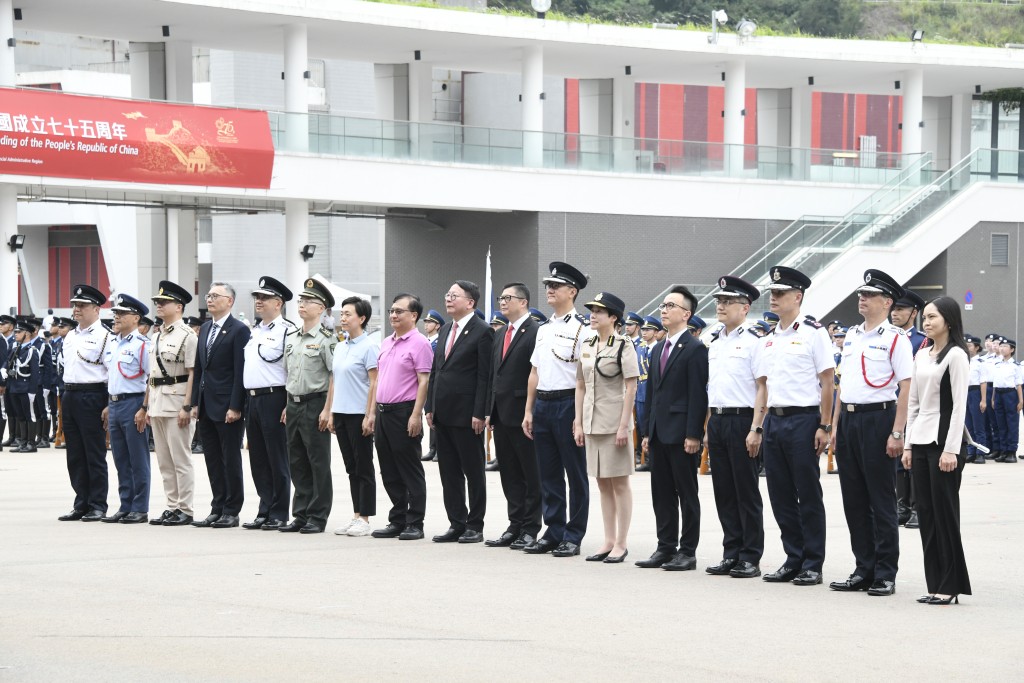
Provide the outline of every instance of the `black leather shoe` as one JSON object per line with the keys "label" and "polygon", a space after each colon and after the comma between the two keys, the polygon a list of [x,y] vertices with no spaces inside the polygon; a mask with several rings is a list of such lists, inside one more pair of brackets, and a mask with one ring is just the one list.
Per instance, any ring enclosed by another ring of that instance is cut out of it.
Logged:
{"label": "black leather shoe", "polygon": [[433,536],[432,541],[438,543],[449,543],[458,542],[464,531],[453,528],[455,527],[450,527],[445,533]]}
{"label": "black leather shoe", "polygon": [[235,515],[222,515],[219,519],[210,525],[214,528],[230,528],[239,526],[239,518]]}
{"label": "black leather shoe", "polygon": [[570,557],[579,555],[580,553],[579,545],[572,542],[564,541],[551,553],[555,557]]}
{"label": "black leather shoe", "polygon": [[286,520],[274,519],[267,519],[260,528],[263,530],[273,531],[271,530],[278,530],[288,522]]}
{"label": "black leather shoe", "polygon": [[161,522],[165,526],[179,526],[190,525],[193,521],[193,517],[184,512],[179,510],[170,518]]}
{"label": "black leather shoe", "polygon": [[609,556],[603,560],[603,563],[613,564],[622,563],[628,555],[628,549],[624,549],[623,553],[618,556]]}
{"label": "black leather shoe", "polygon": [[586,557],[584,561],[591,562],[602,562],[609,557],[611,550],[591,555]]}
{"label": "black leather shoe", "polygon": [[460,543],[466,544],[483,542],[484,540],[482,532],[468,529],[459,536],[458,541]]}
{"label": "black leather shoe", "polygon": [[518,536],[510,531],[506,531],[498,539],[488,540],[484,542],[487,547],[510,547],[516,540]]}
{"label": "black leather shoe", "polygon": [[800,586],[808,586],[817,585],[822,583],[822,577],[820,572],[811,570],[805,570],[793,579],[792,584]]}
{"label": "black leather shoe", "polygon": [[999,462],[1006,463],[1015,463],[1019,460],[1014,452],[1008,452],[1004,454],[1003,458],[999,460]]}
{"label": "black leather shoe", "polygon": [[696,557],[687,555],[683,552],[679,552],[669,561],[663,564],[661,569],[671,571],[683,571],[694,570],[696,567]]}
{"label": "black leather shoe", "polygon": [[900,499],[897,506],[898,523],[900,526],[904,526],[910,518],[913,510]]}
{"label": "black leather shoe", "polygon": [[436,456],[436,449],[430,449],[425,455],[421,456],[420,460],[424,462],[428,461],[432,461]]}
{"label": "black leather shoe", "polygon": [[909,518],[905,524],[905,528],[910,529],[918,529],[920,526],[917,510],[912,510]]}
{"label": "black leather shoe", "polygon": [[523,551],[528,554],[542,554],[550,552],[556,549],[560,544],[560,543],[548,538],[542,538],[523,548]]}
{"label": "black leather shoe", "polygon": [[739,561],[729,573],[729,576],[735,578],[752,578],[760,576],[761,572],[759,566],[750,562],[744,561]]}
{"label": "black leather shoe", "polygon": [[108,523],[118,523],[129,514],[127,511],[118,511],[108,516],[102,516],[100,519],[101,522]]}
{"label": "black leather shoe", "polygon": [[733,558],[724,558],[719,564],[705,568],[706,573],[713,575],[728,575],[729,573],[737,563],[737,559]]}
{"label": "black leather shoe", "polygon": [[296,519],[289,523],[280,525],[277,530],[281,532],[289,533],[298,532],[307,524],[304,520]]}
{"label": "black leather shoe", "polygon": [[792,581],[800,572],[799,568],[783,566],[774,572],[762,576],[763,581],[768,582],[779,582],[779,583]]}
{"label": "black leather shoe", "polygon": [[497,458],[490,463],[485,466],[485,471],[500,471],[500,466]]}
{"label": "black leather shoe", "polygon": [[647,462],[643,464],[639,465],[635,468],[635,472],[650,472],[651,470],[650,466]]}
{"label": "black leather shoe", "polygon": [[86,522],[93,522],[101,520],[104,516],[103,512],[97,509],[92,509],[86,513],[81,517],[81,521]]}
{"label": "black leather shoe", "polygon": [[523,532],[508,546],[512,550],[522,550],[536,542],[535,536],[527,532]]}
{"label": "black leather shoe", "polygon": [[66,514],[58,517],[58,521],[77,521],[82,519],[87,512],[86,510],[80,510],[74,509]]}
{"label": "black leather shoe", "polygon": [[126,516],[121,519],[119,523],[126,524],[136,524],[148,522],[148,514],[141,512],[129,512]]}
{"label": "black leather shoe", "polygon": [[873,579],[863,577],[855,573],[850,575],[845,581],[839,582],[830,582],[829,588],[836,591],[845,592],[866,591],[873,585]]}
{"label": "black leather shoe", "polygon": [[205,528],[212,527],[215,522],[221,518],[221,514],[211,514],[202,520],[194,521],[191,524],[192,526],[201,528]]}
{"label": "black leather shoe", "polygon": [[975,457],[971,462],[974,464],[986,464],[987,460],[984,454],[978,453]]}
{"label": "black leather shoe", "polygon": [[421,528],[412,526],[406,526],[398,536],[398,540],[419,540],[424,538],[424,533]]}
{"label": "black leather shoe", "polygon": [[876,596],[890,596],[895,594],[895,582],[890,580],[875,580],[867,591],[867,595]]}
{"label": "black leather shoe", "polygon": [[389,523],[386,527],[374,530],[371,534],[372,537],[377,538],[397,538],[402,533],[403,527],[393,523]]}
{"label": "black leather shoe", "polygon": [[655,551],[648,559],[635,562],[635,566],[642,568],[660,568],[667,562],[673,559],[673,555],[669,553],[660,551]]}
{"label": "black leather shoe", "polygon": [[261,529],[266,522],[268,521],[268,517],[264,516],[257,516],[252,522],[244,523],[240,526],[245,529],[252,530],[257,529]]}
{"label": "black leather shoe", "polygon": [[310,522],[305,524],[300,530],[299,528],[299,533],[304,534],[314,534],[323,533],[324,528],[316,524]]}
{"label": "black leather shoe", "polygon": [[163,525],[164,521],[173,517],[175,517],[178,511],[174,510],[165,510],[159,517],[149,520],[149,525]]}

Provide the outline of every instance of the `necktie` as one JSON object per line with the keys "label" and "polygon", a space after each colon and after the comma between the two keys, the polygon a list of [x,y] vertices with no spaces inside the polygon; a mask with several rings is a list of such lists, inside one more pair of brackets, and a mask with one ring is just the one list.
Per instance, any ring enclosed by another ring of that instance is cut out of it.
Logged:
{"label": "necktie", "polygon": [[502,354],[502,359],[506,356],[509,347],[514,333],[514,328],[512,324],[508,324],[507,331],[504,340]]}
{"label": "necktie", "polygon": [[219,329],[220,325],[214,322],[211,326],[211,330],[207,342],[207,350],[208,352],[213,343],[215,339]]}
{"label": "necktie", "polygon": [[458,330],[458,323],[453,321],[453,325],[447,342],[445,354],[445,359],[447,359],[452,349]]}
{"label": "necktie", "polygon": [[663,376],[672,347],[670,343],[666,339],[666,341],[663,347],[663,351],[661,355],[660,368],[660,374]]}

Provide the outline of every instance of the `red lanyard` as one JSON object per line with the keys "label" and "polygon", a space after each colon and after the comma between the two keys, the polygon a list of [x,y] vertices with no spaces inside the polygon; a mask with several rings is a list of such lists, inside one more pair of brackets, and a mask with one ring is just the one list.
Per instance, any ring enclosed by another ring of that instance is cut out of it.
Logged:
{"label": "red lanyard", "polygon": [[132,375],[126,374],[122,368],[120,360],[117,363],[117,368],[122,376],[129,380],[136,379],[144,374],[144,365],[143,360],[145,356],[146,345],[144,340],[140,348],[139,363],[139,372]]}
{"label": "red lanyard", "polygon": [[[866,364],[863,352],[862,351],[861,358],[862,372],[865,382],[869,387],[876,388],[883,388],[888,385],[895,376],[895,372],[894,370],[888,379],[881,384],[873,384],[868,378],[866,370]],[[898,333],[894,337],[893,343],[890,345],[889,354],[890,366],[895,347],[899,337]]]}

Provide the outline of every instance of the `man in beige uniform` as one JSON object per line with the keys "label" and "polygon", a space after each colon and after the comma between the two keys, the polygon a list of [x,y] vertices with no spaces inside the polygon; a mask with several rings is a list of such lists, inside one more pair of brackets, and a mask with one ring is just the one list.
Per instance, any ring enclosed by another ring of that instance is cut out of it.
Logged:
{"label": "man in beige uniform", "polygon": [[158,294],[153,296],[157,316],[163,319],[163,324],[156,332],[149,380],[144,405],[148,411],[148,419],[153,431],[155,450],[167,500],[167,508],[161,516],[150,520],[151,525],[180,526],[189,525],[193,520],[193,499],[194,477],[192,460],[189,398],[192,393],[193,370],[196,356],[198,338],[193,330],[182,321],[183,307],[193,299],[189,292],[173,282],[160,281]]}

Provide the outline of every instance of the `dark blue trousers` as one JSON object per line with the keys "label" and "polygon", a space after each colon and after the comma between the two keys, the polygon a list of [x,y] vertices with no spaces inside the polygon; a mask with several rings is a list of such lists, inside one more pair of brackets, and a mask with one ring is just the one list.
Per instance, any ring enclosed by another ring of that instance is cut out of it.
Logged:
{"label": "dark blue trousers", "polygon": [[896,407],[892,404],[888,409],[870,412],[842,413],[839,423],[837,437],[837,455],[844,510],[850,532],[852,550],[856,561],[856,574],[868,579],[883,580],[894,580],[898,569],[899,547],[899,528],[897,514],[897,498],[895,490],[896,458],[890,458],[886,452],[887,439],[892,430]]}
{"label": "dark blue trousers", "polygon": [[[544,538],[559,542],[564,541],[580,544],[586,532],[589,510],[589,482],[587,474],[585,449],[576,445],[572,431],[572,425],[575,415],[575,398],[570,396],[554,400],[537,399],[533,415],[533,435],[540,479],[543,518],[547,528]],[[568,520],[567,511],[566,481],[568,481]]]}
{"label": "dark blue trousers", "polygon": [[103,390],[93,391],[69,391],[64,395],[63,404],[64,415],[63,422],[66,441],[66,457],[71,485],[75,493],[74,506],[76,510],[97,510],[105,513],[107,509],[108,475],[106,460],[106,440],[102,422],[102,411],[108,402],[107,392]]}
{"label": "dark blue trousers", "polygon": [[[975,386],[968,389],[967,407],[966,416],[966,426],[972,437],[975,442],[986,447],[989,445],[988,434],[985,422],[985,416],[980,410],[980,405],[981,393],[980,386]],[[972,446],[968,446],[968,455],[975,455],[976,449]]]}
{"label": "dark blue trousers", "polygon": [[987,390],[987,407],[984,416],[988,439],[988,444],[993,451],[999,450],[999,442],[997,424],[997,420],[995,412],[995,389],[990,381]]}
{"label": "dark blue trousers", "polygon": [[110,437],[110,446],[118,478],[118,488],[120,503],[119,511],[147,513],[149,508],[151,474],[150,467],[150,454],[145,430],[139,433],[133,419],[144,401],[144,393],[133,397],[109,403],[108,410],[108,425]]}
{"label": "dark blue trousers", "polygon": [[274,520],[288,521],[291,496],[291,479],[286,427],[281,421],[281,416],[286,404],[286,393],[283,389],[273,393],[250,397],[247,430],[251,473],[259,498],[258,517],[268,517]]}
{"label": "dark blue trousers", "polygon": [[758,463],[756,458],[751,458],[746,449],[746,437],[750,430],[751,417],[747,415],[722,415],[712,414],[707,425],[709,458],[713,459],[712,480],[716,506],[723,531],[723,558],[750,562],[756,565],[760,563],[764,548],[763,503],[759,488]]}
{"label": "dark blue trousers", "polygon": [[1016,388],[1002,389],[995,389],[994,411],[996,422],[996,433],[997,437],[995,444],[996,450],[1016,454],[1018,446],[1019,430],[1019,414],[1017,410],[1017,397]]}
{"label": "dark blue trousers", "polygon": [[781,417],[769,414],[764,421],[763,452],[769,496],[775,518],[780,528],[784,550],[787,554],[786,567],[820,572],[824,563],[826,528],[822,489],[820,483],[820,470],[813,440],[821,417],[818,413],[804,413]]}

